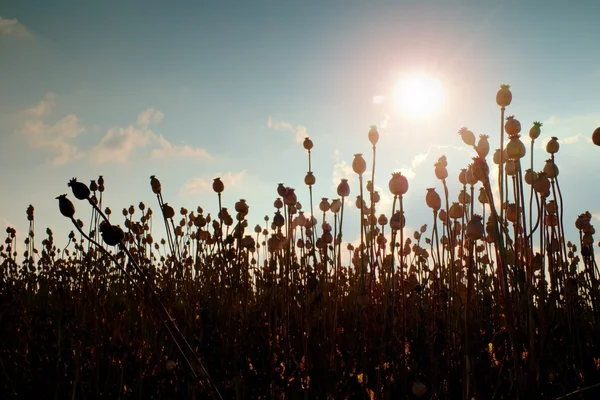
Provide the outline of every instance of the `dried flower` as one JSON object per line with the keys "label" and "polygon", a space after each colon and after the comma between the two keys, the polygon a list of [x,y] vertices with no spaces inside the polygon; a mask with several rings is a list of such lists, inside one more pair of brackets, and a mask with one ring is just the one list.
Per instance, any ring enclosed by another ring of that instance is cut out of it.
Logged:
{"label": "dried flower", "polygon": [[462,127],[458,132],[462,139],[464,143],[470,146],[474,146],[475,144],[475,137],[474,133],[467,128],[466,127]]}
{"label": "dried flower", "polygon": [[68,186],[71,187],[73,194],[77,199],[81,200],[85,200],[89,198],[91,192],[87,185],[83,184],[85,183],[78,182],[76,178],[72,178],[68,183]]}
{"label": "dried flower", "polygon": [[512,94],[510,90],[510,85],[502,84],[501,86],[500,84],[500,89],[497,93],[496,98],[496,103],[501,107],[506,107],[510,105],[512,100]]}
{"label": "dried flower", "polygon": [[354,172],[360,176],[366,171],[366,162],[363,157],[361,153],[354,154],[354,158],[352,164],[352,168]]}
{"label": "dried flower", "polygon": [[218,193],[222,193],[224,190],[224,185],[219,176],[218,178],[214,178],[212,186],[214,192]]}
{"label": "dried flower", "polygon": [[313,147],[313,143],[311,139],[308,137],[306,137],[303,142],[303,146],[306,150],[310,151]]}
{"label": "dried flower", "polygon": [[316,180],[315,175],[314,177],[313,172],[309,171],[306,175],[304,179],[304,181],[307,186],[311,186],[315,184]]}
{"label": "dried flower", "polygon": [[427,188],[426,199],[426,203],[432,210],[437,211],[440,209],[441,205],[441,199],[439,195],[435,190],[435,188]]}
{"label": "dried flower", "polygon": [[536,139],[540,136],[541,132],[541,128],[543,124],[541,122],[535,121],[529,131],[529,137],[530,137],[532,141]]}
{"label": "dried flower", "polygon": [[392,194],[396,196],[403,196],[408,190],[409,185],[406,177],[400,172],[391,173],[393,174],[389,182],[389,189]]}
{"label": "dried flower", "polygon": [[478,154],[481,158],[485,158],[488,154],[490,149],[490,145],[488,140],[490,136],[486,135],[479,135],[479,140],[477,145],[476,150]]}
{"label": "dried flower", "polygon": [[350,193],[350,188],[347,179],[341,179],[341,181],[337,188],[337,192],[338,196],[343,197],[348,197]]}
{"label": "dried flower", "polygon": [[117,244],[121,243],[125,236],[123,230],[118,226],[109,224],[104,220],[100,225],[99,229],[103,240],[107,244],[112,246],[116,246]]}
{"label": "dried flower", "polygon": [[552,137],[550,141],[547,143],[546,147],[546,151],[550,154],[554,154],[558,152],[560,147],[558,142],[558,138],[556,137]]}
{"label": "dried flower", "polygon": [[379,134],[375,125],[371,125],[370,128],[368,135],[368,139],[374,147],[377,143],[379,139]]}
{"label": "dried flower", "polygon": [[73,218],[75,213],[75,208],[73,204],[66,196],[66,193],[55,198],[59,200],[59,209],[62,215],[68,218]]}
{"label": "dried flower", "polygon": [[592,135],[592,140],[595,145],[600,146],[600,127],[599,127],[595,129]]}
{"label": "dried flower", "polygon": [[510,116],[506,118],[506,122],[504,126],[505,131],[509,137],[512,137],[519,134],[521,130],[521,125],[519,121],[513,116]]}
{"label": "dried flower", "polygon": [[151,182],[151,187],[154,194],[160,194],[161,192],[161,184],[159,180],[153,175],[151,176],[150,177]]}

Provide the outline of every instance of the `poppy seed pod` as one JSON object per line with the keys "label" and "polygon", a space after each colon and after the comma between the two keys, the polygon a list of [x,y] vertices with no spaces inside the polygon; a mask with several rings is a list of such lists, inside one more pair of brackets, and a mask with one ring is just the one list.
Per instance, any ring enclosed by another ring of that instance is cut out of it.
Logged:
{"label": "poppy seed pod", "polygon": [[66,196],[66,194],[62,194],[64,195],[60,195],[55,199],[59,200],[59,209],[62,215],[68,218],[73,218],[75,213],[75,208],[73,204]]}
{"label": "poppy seed pod", "polygon": [[160,194],[161,192],[161,184],[159,180],[153,175],[151,176],[150,177],[151,182],[151,187],[154,194]]}
{"label": "poppy seed pod", "polygon": [[505,131],[509,137],[512,137],[519,134],[521,130],[521,125],[519,121],[513,115],[506,118],[506,122],[504,126]]}
{"label": "poppy seed pod", "polygon": [[355,204],[356,208],[360,210],[360,209],[364,209],[366,208],[366,204],[364,200],[363,201],[361,197],[359,194],[356,198]]}
{"label": "poppy seed pod", "polygon": [[519,159],[524,157],[526,153],[526,149],[525,146],[520,139],[520,135],[517,134],[512,136],[507,144],[506,149],[507,154],[509,159]]}
{"label": "poppy seed pod", "polygon": [[484,182],[488,179],[489,173],[489,167],[485,159],[478,157],[473,158],[472,171],[475,178],[479,181]]}
{"label": "poppy seed pod", "polygon": [[525,172],[524,177],[526,184],[531,185],[537,178],[537,174],[531,169],[527,169]]}
{"label": "poppy seed pod", "polygon": [[402,229],[405,225],[405,219],[404,215],[401,215],[400,211],[396,211],[391,218],[389,222],[390,224],[390,228],[396,230]]}
{"label": "poppy seed pod", "polygon": [[388,221],[388,218],[383,214],[381,214],[378,219],[378,224],[382,226],[383,226],[387,225]]}
{"label": "poppy seed pod", "polygon": [[506,164],[505,169],[505,173],[509,176],[514,176],[517,174],[519,162],[513,159],[509,159]]}
{"label": "poppy seed pod", "polygon": [[381,198],[379,192],[377,191],[373,191],[375,192],[370,193],[370,197],[373,203],[377,203],[379,202]]}
{"label": "poppy seed pod", "polygon": [[489,203],[489,201],[485,188],[481,187],[479,190],[479,192],[478,199],[481,204],[485,204]]}
{"label": "poppy seed pod", "polygon": [[328,201],[328,198],[324,197],[323,197],[319,205],[319,209],[324,213],[330,210],[330,205]]}
{"label": "poppy seed pod", "polygon": [[592,140],[595,145],[600,146],[600,127],[599,127],[595,129],[592,135]]}
{"label": "poppy seed pod", "polygon": [[474,146],[475,144],[475,137],[474,133],[467,128],[465,127],[461,127],[458,133],[461,137],[464,143],[470,146]]}
{"label": "poppy seed pod", "polygon": [[249,208],[247,204],[245,199],[240,199],[239,201],[235,203],[234,207],[235,211],[244,215],[248,213]]}
{"label": "poppy seed pod", "polygon": [[295,205],[297,201],[297,197],[295,193],[295,189],[291,188],[286,188],[286,194],[284,198],[284,202],[286,206],[291,206]]}
{"label": "poppy seed pod", "polygon": [[478,143],[476,149],[477,152],[480,157],[485,158],[489,153],[490,148],[489,141],[489,136],[487,135],[481,135],[480,134]]}
{"label": "poppy seed pod", "polygon": [[467,184],[466,177],[466,169],[461,169],[460,174],[459,172],[458,179],[459,181],[463,186]]}
{"label": "poppy seed pod", "polygon": [[162,208],[163,216],[166,219],[170,219],[174,217],[175,216],[175,212],[173,208],[166,203],[164,203]]}
{"label": "poppy seed pod", "polygon": [[540,136],[541,132],[541,128],[543,124],[541,122],[535,121],[529,131],[529,137],[533,140],[537,139]]}
{"label": "poppy seed pod", "polygon": [[341,208],[342,204],[340,200],[341,199],[333,199],[330,206],[330,211],[335,214],[339,212]]}
{"label": "poppy seed pod", "polygon": [[95,180],[91,180],[89,186],[90,190],[94,192],[98,190],[98,186]]}
{"label": "poppy seed pod", "polygon": [[273,204],[276,209],[281,209],[283,206],[283,200],[281,198],[277,198],[274,202],[274,204]]}
{"label": "poppy seed pod", "polygon": [[354,154],[354,158],[352,164],[352,168],[354,172],[360,176],[366,171],[366,162],[363,157],[361,153]]}
{"label": "poppy seed pod", "polygon": [[550,188],[550,182],[545,172],[539,172],[536,180],[534,181],[533,186],[534,190],[540,194],[540,195],[545,196],[545,194],[549,192]]}
{"label": "poppy seed pod", "polygon": [[457,202],[453,202],[448,212],[448,217],[452,219],[461,219],[464,213],[463,207]]}
{"label": "poppy seed pod", "polygon": [[552,137],[550,141],[547,143],[546,147],[546,151],[550,154],[554,154],[558,152],[560,146],[558,142],[558,138],[556,137]]}
{"label": "poppy seed pod", "polygon": [[338,196],[343,197],[348,197],[350,193],[350,188],[347,179],[341,179],[341,181],[337,188],[337,192]]}
{"label": "poppy seed pod", "polygon": [[107,244],[111,246],[115,246],[122,242],[125,237],[123,230],[118,226],[112,225],[104,221],[100,225],[99,229],[103,240]]}
{"label": "poppy seed pod", "polygon": [[466,232],[467,237],[472,241],[480,240],[485,234],[485,230],[482,221],[482,217],[474,213],[467,225]]}
{"label": "poppy seed pod", "polygon": [[466,205],[470,204],[471,200],[471,196],[463,189],[464,190],[461,190],[458,196],[458,200],[460,204]]}
{"label": "poppy seed pod", "polygon": [[466,172],[465,177],[467,184],[472,186],[476,184],[478,181],[473,172],[473,164],[469,164]]}
{"label": "poppy seed pod", "polygon": [[303,147],[308,151],[309,151],[313,148],[313,144],[312,140],[308,137],[306,137],[303,142]]}
{"label": "poppy seed pod", "polygon": [[309,171],[306,176],[305,175],[304,181],[307,186],[311,186],[315,184],[316,180],[315,175],[314,177],[313,172]]}
{"label": "poppy seed pod", "polygon": [[545,164],[543,170],[547,177],[551,179],[558,177],[559,171],[558,167],[555,163],[553,159],[548,159]]}
{"label": "poppy seed pod", "polygon": [[85,200],[89,198],[91,192],[87,185],[83,183],[79,182],[78,182],[76,178],[72,178],[68,183],[68,186],[71,187],[73,194],[77,199],[81,200]]}
{"label": "poppy seed pod", "polygon": [[408,190],[408,182],[407,177],[403,176],[401,172],[392,173],[392,176],[389,182],[389,189],[392,194],[396,196],[403,196]]}
{"label": "poppy seed pod", "polygon": [[377,143],[379,139],[379,134],[375,125],[372,125],[370,128],[368,135],[368,139],[374,147]]}
{"label": "poppy seed pod", "polygon": [[441,205],[441,199],[439,195],[435,190],[435,188],[427,188],[426,201],[426,203],[432,210],[437,211],[440,209]]}
{"label": "poppy seed pod", "polygon": [[277,211],[274,215],[273,219],[273,223],[276,227],[280,228],[281,227],[285,224],[285,219],[281,213],[282,212]]}
{"label": "poppy seed pod", "polygon": [[516,223],[518,219],[517,205],[514,203],[509,203],[506,208],[506,219],[512,223]]}
{"label": "poppy seed pod", "polygon": [[224,190],[224,185],[219,176],[218,178],[214,178],[212,186],[214,192],[218,193],[222,193]]}
{"label": "poppy seed pod", "polygon": [[510,90],[510,85],[505,84],[501,84],[499,90],[496,95],[496,103],[501,107],[506,107],[510,105],[512,100],[512,94]]}

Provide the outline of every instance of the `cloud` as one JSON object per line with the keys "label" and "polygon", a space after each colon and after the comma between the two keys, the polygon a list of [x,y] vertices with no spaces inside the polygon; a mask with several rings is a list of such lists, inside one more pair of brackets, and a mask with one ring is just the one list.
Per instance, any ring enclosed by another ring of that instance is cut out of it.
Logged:
{"label": "cloud", "polygon": [[173,145],[162,136],[158,136],[158,144],[160,148],[151,150],[151,158],[157,159],[174,158],[187,158],[210,159],[211,157],[209,153],[205,149],[192,147],[188,145]]}
{"label": "cloud", "polygon": [[308,138],[308,133],[306,127],[302,125],[298,125],[295,127],[288,122],[282,121],[275,121],[272,117],[268,117],[267,124],[267,128],[278,131],[287,131],[295,133],[295,141],[298,143],[302,143],[307,136]]}
{"label": "cloud", "polygon": [[72,161],[83,157],[84,153],[78,149],[74,141],[85,129],[76,115],[72,114],[67,115],[53,124],[49,124],[43,121],[42,117],[46,116],[54,106],[56,96],[53,94],[47,94],[43,100],[36,106],[30,109],[26,110],[25,114],[30,117],[24,122],[18,132],[27,138],[29,146],[33,148],[46,150],[54,156],[50,163],[53,165],[62,165]]}
{"label": "cloud", "polygon": [[132,156],[136,149],[143,148],[151,148],[150,155],[151,159],[182,158],[180,157],[206,159],[210,158],[209,152],[202,148],[198,148],[187,145],[174,145],[162,135],[158,135],[149,127],[161,122],[165,115],[160,111],[151,108],[141,112],[138,116],[136,124],[131,124],[124,128],[118,127],[109,129],[105,135],[101,140],[91,151],[90,156],[92,161],[99,164],[110,162],[117,163],[126,163]]}
{"label": "cloud", "polygon": [[411,162],[411,167],[403,167],[398,170],[409,179],[415,178],[416,174],[416,169],[428,159],[434,149],[440,150],[441,149],[447,149],[449,148],[461,151],[467,151],[464,148],[452,145],[431,145],[425,153],[420,153],[414,156]]}
{"label": "cloud", "polygon": [[7,19],[0,17],[0,36],[10,36],[26,38],[33,38],[33,34],[22,24],[16,19]]}
{"label": "cloud", "polygon": [[31,108],[26,110],[25,113],[30,116],[40,118],[47,115],[54,108],[56,101],[56,95],[53,93],[47,93],[37,106]]}
{"label": "cloud", "polygon": [[[212,191],[212,186],[213,178],[204,176],[190,179],[183,186],[181,190],[182,194],[193,194]],[[223,183],[226,189],[229,188],[234,187],[244,179],[246,175],[246,170],[243,170],[237,173],[227,172],[223,174],[218,173],[214,178],[219,177]]]}
{"label": "cloud", "polygon": [[596,113],[567,116],[550,116],[543,124],[542,131],[543,139],[539,141],[537,147],[545,149],[547,143],[551,137],[558,137],[560,145],[564,144],[567,145],[576,143],[583,139],[591,143],[591,135],[595,128],[600,126],[600,114]]}

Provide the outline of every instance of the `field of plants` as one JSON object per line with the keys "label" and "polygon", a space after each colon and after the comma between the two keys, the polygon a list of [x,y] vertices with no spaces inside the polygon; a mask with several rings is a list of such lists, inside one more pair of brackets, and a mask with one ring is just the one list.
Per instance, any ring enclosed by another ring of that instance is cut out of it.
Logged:
{"label": "field of plants", "polygon": [[[248,203],[242,199],[230,206],[221,198],[226,189],[218,177],[212,183],[219,209],[172,208],[157,176],[150,177],[149,188],[156,195],[157,207],[140,203],[116,212],[102,200],[106,184],[101,176],[88,185],[74,178],[67,183],[70,194],[57,196],[59,210],[73,226],[67,247],[59,247],[50,227],[40,239],[32,205],[25,212],[30,225],[25,254],[17,254],[17,232],[10,227],[0,251],[0,398],[90,399],[94,398],[177,399],[509,399],[600,398],[600,292],[591,214],[583,209],[576,221],[565,220],[558,165],[559,139],[548,140],[545,154],[534,155],[534,144],[542,134],[543,125],[535,121],[527,133],[515,117],[504,115],[513,98],[508,85],[502,85],[496,96],[500,117],[499,135],[494,140],[461,127],[456,139],[472,148],[472,160],[448,160],[442,155],[431,170],[440,183],[423,194],[424,207],[431,209],[431,217],[417,232],[406,231],[403,197],[409,190],[409,181],[400,173],[374,175],[379,134],[374,125],[368,132],[371,155],[355,154],[352,166],[360,187],[341,181],[334,199],[313,199],[312,140],[304,140],[308,171],[302,183],[273,185],[274,213],[251,222]],[[389,180],[393,209],[379,209],[380,196],[372,183]],[[353,246],[343,231],[349,226],[360,227],[360,244]],[[463,163],[460,176],[448,176],[447,163]],[[359,221],[343,218],[349,206],[360,209]],[[81,221],[75,209],[91,208],[91,220]],[[565,229],[575,224],[580,237],[565,238]],[[451,194],[447,181],[458,180],[463,190]],[[593,132],[592,141],[600,147],[600,127]],[[167,232],[164,238],[153,237],[154,231]]]}

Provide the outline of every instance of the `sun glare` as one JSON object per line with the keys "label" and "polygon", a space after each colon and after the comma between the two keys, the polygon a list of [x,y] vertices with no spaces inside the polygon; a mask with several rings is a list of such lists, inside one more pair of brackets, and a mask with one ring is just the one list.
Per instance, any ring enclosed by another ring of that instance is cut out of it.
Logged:
{"label": "sun glare", "polygon": [[444,100],[444,91],[442,83],[436,77],[423,73],[404,76],[399,82],[396,88],[395,95],[396,102],[401,111],[411,117],[425,117],[432,116],[440,111],[442,105]]}

